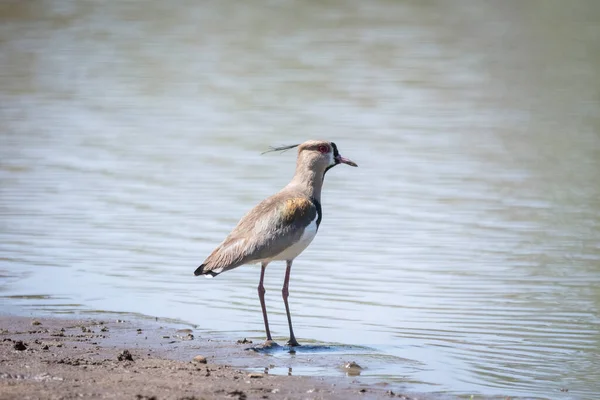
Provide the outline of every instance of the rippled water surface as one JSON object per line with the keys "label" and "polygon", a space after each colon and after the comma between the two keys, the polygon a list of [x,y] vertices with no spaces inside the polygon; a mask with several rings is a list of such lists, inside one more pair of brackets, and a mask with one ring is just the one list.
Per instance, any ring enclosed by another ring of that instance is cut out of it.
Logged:
{"label": "rippled water surface", "polygon": [[[209,281],[191,276],[194,269],[252,205],[286,185],[294,170],[295,152],[259,155],[269,146],[320,138],[336,141],[341,153],[360,164],[357,169],[340,166],[328,173],[322,198],[324,218],[316,240],[293,264],[290,301],[297,335],[304,343],[342,345],[337,351],[320,355],[331,360],[311,364],[305,352],[264,356],[275,372],[340,374],[323,366],[356,357],[366,368],[361,374],[414,391],[539,397],[557,399],[595,399],[600,391],[600,5],[595,1],[335,1],[313,2],[153,1],[138,2],[16,1],[0,1],[0,291],[2,307],[57,313],[119,311],[185,320],[202,329],[259,340],[264,330],[256,290],[259,268],[242,267]],[[287,326],[280,291],[285,266],[272,263],[267,276],[267,301],[274,335],[285,341]]]}

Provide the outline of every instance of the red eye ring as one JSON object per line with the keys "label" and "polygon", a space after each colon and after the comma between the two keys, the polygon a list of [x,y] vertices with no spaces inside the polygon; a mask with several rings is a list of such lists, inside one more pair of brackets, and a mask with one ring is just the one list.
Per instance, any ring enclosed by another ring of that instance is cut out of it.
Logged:
{"label": "red eye ring", "polygon": [[329,152],[329,150],[328,146],[324,145],[320,145],[318,148],[319,152],[325,154]]}

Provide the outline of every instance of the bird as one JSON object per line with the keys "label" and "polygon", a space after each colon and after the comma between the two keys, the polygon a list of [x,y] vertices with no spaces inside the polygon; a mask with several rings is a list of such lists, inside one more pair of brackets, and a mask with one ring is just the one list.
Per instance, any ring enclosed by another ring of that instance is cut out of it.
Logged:
{"label": "bird", "polygon": [[286,344],[291,347],[300,346],[294,334],[288,302],[290,274],[293,262],[308,246],[317,234],[322,219],[321,192],[325,175],[330,169],[340,164],[358,167],[356,163],[341,156],[335,143],[323,140],[310,140],[303,143],[272,148],[265,152],[290,150],[297,147],[297,158],[295,172],[290,182],[277,193],[265,199],[245,214],[226,238],[218,245],[195,271],[194,275],[210,278],[243,265],[260,263],[261,270],[258,288],[258,295],[261,306],[266,336],[265,347],[276,346],[271,336],[265,302],[264,276],[267,266],[274,261],[285,261],[286,269],[282,292],[289,328],[289,339]]}

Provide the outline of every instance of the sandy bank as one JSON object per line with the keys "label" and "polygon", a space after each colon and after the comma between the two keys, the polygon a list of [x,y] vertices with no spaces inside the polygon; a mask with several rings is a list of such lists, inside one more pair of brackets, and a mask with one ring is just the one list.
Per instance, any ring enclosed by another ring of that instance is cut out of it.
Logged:
{"label": "sandy bank", "polygon": [[[230,366],[216,364],[215,360],[222,362],[228,357],[245,356],[249,345],[195,337],[193,331],[144,322],[91,319],[77,320],[0,316],[0,399],[72,399],[77,398],[144,399],[306,399],[369,399],[412,398],[416,397],[389,392],[389,388],[363,384],[350,378],[341,379],[312,377],[278,376],[241,370]],[[206,357],[207,363],[192,360],[197,354]]]}

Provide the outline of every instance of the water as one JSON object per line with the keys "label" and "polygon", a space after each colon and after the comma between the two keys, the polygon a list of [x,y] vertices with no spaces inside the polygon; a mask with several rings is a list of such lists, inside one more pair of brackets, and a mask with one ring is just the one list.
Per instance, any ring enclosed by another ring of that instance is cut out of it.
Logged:
{"label": "water", "polygon": [[[329,365],[355,358],[367,368],[360,375],[415,391],[539,397],[557,399],[594,399],[600,391],[600,12],[596,1],[432,1],[312,2],[266,1],[243,4],[226,1],[133,2],[5,1],[0,2],[0,289],[3,310],[16,307],[24,312],[78,313],[116,311],[179,319],[234,338],[262,338],[263,328],[256,292],[259,268],[243,267],[209,281],[191,276],[194,269],[252,205],[284,186],[293,174],[295,153],[259,155],[269,146],[320,138],[336,141],[341,154],[359,163],[358,169],[339,166],[328,173],[323,195],[324,219],[315,242],[293,264],[290,301],[296,334],[303,343],[340,345],[341,350],[303,358],[303,353],[268,355],[255,368],[274,363],[273,373],[343,374]],[[282,342],[288,332],[280,293],[284,267],[273,263],[267,273],[267,301],[274,335]]]}

